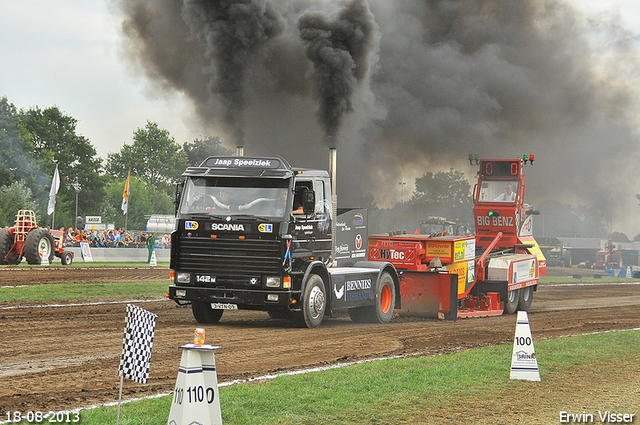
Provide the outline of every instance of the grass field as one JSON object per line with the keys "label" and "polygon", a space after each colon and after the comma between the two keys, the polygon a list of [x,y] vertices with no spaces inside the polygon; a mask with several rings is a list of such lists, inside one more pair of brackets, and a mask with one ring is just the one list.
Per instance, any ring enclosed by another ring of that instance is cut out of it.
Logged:
{"label": "grass field", "polygon": [[140,282],[136,283],[82,284],[67,283],[10,287],[0,288],[0,303],[42,303],[61,302],[79,300],[92,300],[97,301],[101,299],[152,297],[163,297],[168,288],[168,282]]}
{"label": "grass field", "polygon": [[[509,424],[513,423],[560,424],[560,411],[574,414],[589,413],[598,419],[598,412],[635,414],[635,418],[640,416],[640,379],[638,375],[640,331],[623,331],[535,342],[542,382],[509,380],[512,347],[508,345],[468,351],[443,356],[384,360],[336,369],[293,376],[284,376],[267,381],[220,388],[221,410],[224,424],[314,424]],[[132,402],[122,405],[121,424],[166,424],[170,409],[172,396]],[[116,423],[116,406],[80,411],[81,424]]]}

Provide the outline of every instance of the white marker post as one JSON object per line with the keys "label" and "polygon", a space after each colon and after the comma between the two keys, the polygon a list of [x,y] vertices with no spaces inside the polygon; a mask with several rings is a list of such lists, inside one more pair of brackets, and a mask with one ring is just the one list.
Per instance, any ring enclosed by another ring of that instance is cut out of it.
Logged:
{"label": "white marker post", "polygon": [[540,375],[536,357],[530,328],[527,313],[523,311],[518,311],[511,366],[510,379],[515,379],[535,381],[540,381]]}
{"label": "white marker post", "polygon": [[157,266],[157,261],[155,249],[152,253],[151,258],[149,264],[149,265],[153,267]]}
{"label": "white marker post", "polygon": [[186,344],[181,347],[183,351],[167,425],[187,425],[195,423],[217,425],[222,425],[222,421],[214,353],[220,346]]}

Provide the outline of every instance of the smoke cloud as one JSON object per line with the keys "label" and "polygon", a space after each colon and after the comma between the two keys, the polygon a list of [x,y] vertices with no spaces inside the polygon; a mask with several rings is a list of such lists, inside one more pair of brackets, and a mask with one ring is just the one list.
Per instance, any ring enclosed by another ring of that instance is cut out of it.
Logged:
{"label": "smoke cloud", "polygon": [[378,51],[377,25],[366,1],[356,0],[341,10],[335,18],[327,17],[324,12],[308,12],[301,16],[298,22],[300,37],[306,45],[306,55],[313,64],[313,70],[309,73],[313,83],[313,92],[320,104],[318,114],[319,122],[325,133],[325,139],[328,144],[335,146],[343,115],[354,111],[353,98],[358,83],[365,81],[368,76],[372,58]]}
{"label": "smoke cloud", "polygon": [[278,15],[270,4],[259,0],[238,1],[224,0],[209,1],[205,0],[184,0],[182,10],[182,16],[190,31],[192,37],[196,39],[201,47],[204,56],[210,63],[203,71],[210,78],[207,86],[215,101],[219,102],[215,109],[221,110],[223,122],[232,130],[233,136],[240,145],[244,138],[243,113],[246,107],[246,94],[244,88],[247,71],[255,57],[260,55],[261,50],[268,41],[280,33],[284,24],[283,19]]}
{"label": "smoke cloud", "polygon": [[467,153],[477,153],[484,158],[512,158],[533,152],[538,160],[526,169],[528,202],[536,205],[549,198],[602,211],[603,217],[632,235],[630,215],[638,212],[635,194],[640,192],[638,165],[638,35],[625,30],[615,14],[586,18],[562,0],[355,0],[339,2],[320,0],[268,0],[225,1],[123,0],[118,3],[127,57],[160,89],[183,92],[191,98],[205,130],[220,136],[230,146],[245,142],[247,154],[279,154],[298,166],[327,167],[326,141],[339,147],[338,184],[342,206],[362,204],[368,192],[379,206],[392,205],[400,199],[399,181],[406,181],[408,194],[416,177],[450,167],[463,170],[471,181],[477,171],[466,162]]}

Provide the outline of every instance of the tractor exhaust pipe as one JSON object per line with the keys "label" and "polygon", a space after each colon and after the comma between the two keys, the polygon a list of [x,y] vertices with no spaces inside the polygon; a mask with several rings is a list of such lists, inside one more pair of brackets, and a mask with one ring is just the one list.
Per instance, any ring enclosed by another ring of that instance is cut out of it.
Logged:
{"label": "tractor exhaust pipe", "polygon": [[244,156],[244,149],[243,145],[238,145],[236,148],[235,156]]}

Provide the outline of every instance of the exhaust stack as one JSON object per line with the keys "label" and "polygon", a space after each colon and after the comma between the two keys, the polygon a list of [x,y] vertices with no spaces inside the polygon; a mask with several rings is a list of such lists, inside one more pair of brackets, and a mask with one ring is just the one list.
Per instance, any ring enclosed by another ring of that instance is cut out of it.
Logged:
{"label": "exhaust stack", "polygon": [[332,196],[336,197],[337,193],[336,188],[336,179],[337,157],[337,148],[330,148],[329,169],[330,176],[331,180],[331,184]]}
{"label": "exhaust stack", "polygon": [[336,250],[336,231],[337,209],[337,148],[330,148],[329,169],[330,176],[331,182],[331,192],[332,196],[331,200],[332,216],[332,239],[331,262],[333,262],[335,258]]}
{"label": "exhaust stack", "polygon": [[244,149],[243,145],[238,145],[236,148],[235,156],[244,156]]}

